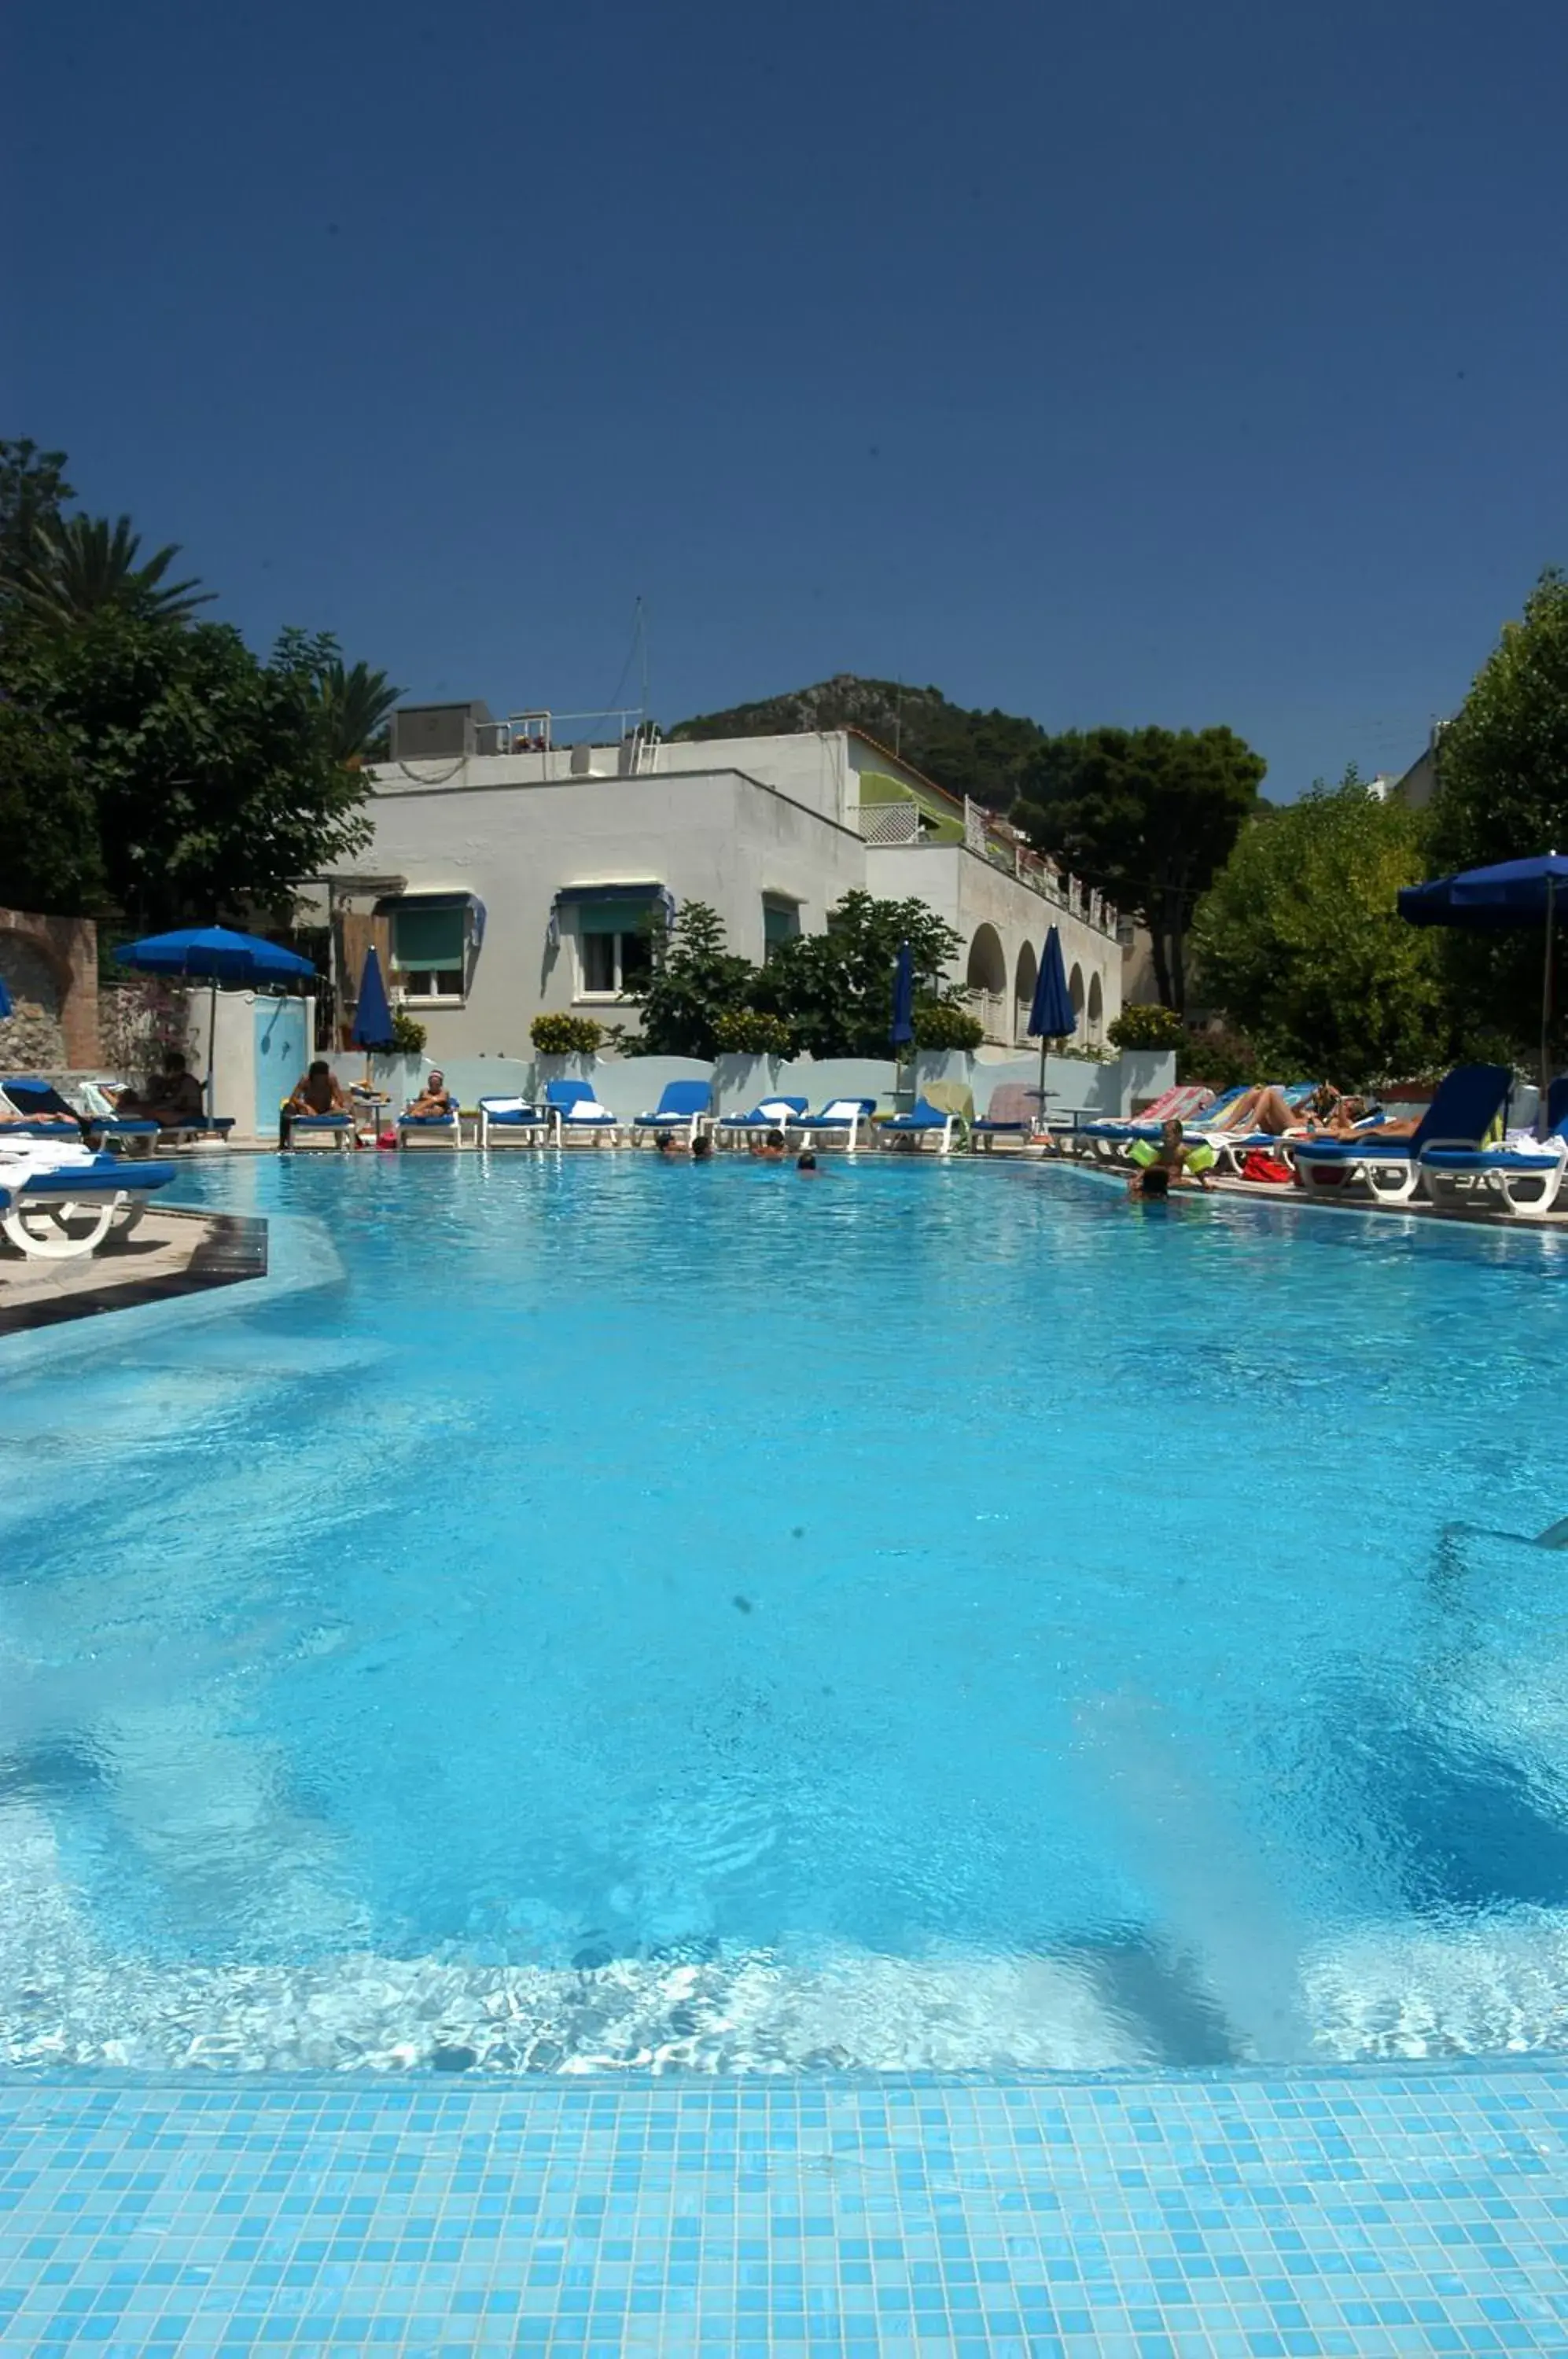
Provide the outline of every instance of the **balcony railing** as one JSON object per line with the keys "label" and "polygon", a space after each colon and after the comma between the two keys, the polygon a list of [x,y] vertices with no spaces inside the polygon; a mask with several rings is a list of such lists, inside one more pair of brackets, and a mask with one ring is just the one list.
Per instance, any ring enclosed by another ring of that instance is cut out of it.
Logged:
{"label": "balcony railing", "polygon": [[[964,847],[1007,874],[1068,914],[1080,919],[1098,932],[1116,936],[1119,923],[1117,911],[1102,895],[1022,842],[1012,830],[1003,832],[982,808],[966,798],[964,810]],[[912,798],[852,805],[848,820],[867,843],[884,847],[916,845],[921,842],[921,807]]]}

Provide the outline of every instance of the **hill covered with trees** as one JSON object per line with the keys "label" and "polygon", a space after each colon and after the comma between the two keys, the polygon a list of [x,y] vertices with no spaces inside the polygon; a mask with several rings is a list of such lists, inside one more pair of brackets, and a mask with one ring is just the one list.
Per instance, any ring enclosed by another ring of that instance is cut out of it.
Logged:
{"label": "hill covered with trees", "polygon": [[1047,734],[1034,720],[994,711],[968,710],[951,702],[940,690],[843,674],[816,685],[683,721],[666,733],[679,739],[715,738],[858,727],[956,796],[967,795],[993,810],[1006,811],[1020,790],[1030,765]]}

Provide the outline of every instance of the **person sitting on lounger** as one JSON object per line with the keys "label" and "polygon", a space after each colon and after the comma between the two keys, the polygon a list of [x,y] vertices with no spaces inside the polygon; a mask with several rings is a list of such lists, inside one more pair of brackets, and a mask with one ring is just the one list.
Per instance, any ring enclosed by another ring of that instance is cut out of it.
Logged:
{"label": "person sitting on lounger", "polygon": [[769,1128],[760,1143],[754,1142],[749,1151],[753,1158],[777,1162],[783,1161],[787,1153],[787,1143],[784,1133],[777,1128]]}
{"label": "person sitting on lounger", "polygon": [[407,1107],[408,1115],[418,1117],[445,1117],[455,1112],[454,1103],[444,1082],[444,1075],[441,1069],[431,1069],[423,1093]]}
{"label": "person sitting on lounger", "polygon": [[157,1121],[162,1128],[174,1129],[201,1122],[205,1114],[202,1083],[188,1068],[186,1057],[171,1048],[163,1053],[160,1071],[148,1079],[144,1092],[123,1092],[115,1104],[115,1117]]}
{"label": "person sitting on lounger", "polygon": [[284,1111],[289,1115],[323,1115],[348,1112],[347,1101],[340,1085],[325,1060],[318,1059],[311,1063],[307,1072],[297,1083]]}

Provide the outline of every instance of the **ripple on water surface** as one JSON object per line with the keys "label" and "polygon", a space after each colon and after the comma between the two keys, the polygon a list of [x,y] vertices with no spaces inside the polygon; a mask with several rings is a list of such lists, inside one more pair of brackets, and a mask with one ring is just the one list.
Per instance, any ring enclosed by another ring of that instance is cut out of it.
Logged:
{"label": "ripple on water surface", "polygon": [[1561,2044],[1568,1999],[1568,1623],[1558,1555],[1527,1539],[1565,1512],[1554,1383],[1565,1343],[1561,1245],[1216,1202],[1141,1207],[1073,1172],[882,1160],[812,1181],[741,1162],[705,1169],[590,1158],[333,1158],[203,1167],[187,1191],[327,1219],[347,1271],[343,1286],[7,1384],[0,1481],[0,2050],[15,2061],[550,2068],[1077,2067],[1457,2052]]}

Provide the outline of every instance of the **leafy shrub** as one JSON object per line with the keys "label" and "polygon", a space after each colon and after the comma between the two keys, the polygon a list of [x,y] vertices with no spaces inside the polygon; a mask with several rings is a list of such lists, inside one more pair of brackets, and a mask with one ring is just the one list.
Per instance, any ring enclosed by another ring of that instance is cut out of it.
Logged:
{"label": "leafy shrub", "polygon": [[1177,1011],[1157,1004],[1137,1004],[1126,1007],[1106,1029],[1109,1044],[1119,1050],[1158,1050],[1181,1048],[1185,1036],[1182,1021]]}
{"label": "leafy shrub", "polygon": [[417,1057],[424,1050],[427,1039],[427,1027],[402,1009],[396,1009],[392,1016],[392,1038],[394,1053]]}
{"label": "leafy shrub", "polygon": [[593,1056],[601,1047],[604,1028],[593,1018],[561,1013],[545,1013],[535,1017],[530,1024],[530,1038],[536,1050],[542,1054]]}
{"label": "leafy shrub", "polygon": [[720,1013],[713,1018],[713,1030],[718,1052],[784,1057],[792,1053],[793,1040],[789,1027],[781,1016],[746,1006]]}
{"label": "leafy shrub", "polygon": [[1258,1078],[1261,1068],[1258,1049],[1247,1035],[1227,1026],[1186,1030],[1178,1050],[1177,1068],[1179,1082],[1203,1083],[1219,1092]]}
{"label": "leafy shrub", "polygon": [[954,999],[918,1001],[913,1013],[914,1044],[921,1049],[973,1051],[984,1041],[984,1027],[969,1009]]}

